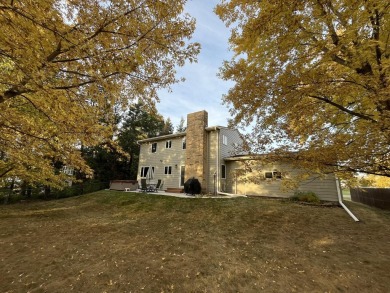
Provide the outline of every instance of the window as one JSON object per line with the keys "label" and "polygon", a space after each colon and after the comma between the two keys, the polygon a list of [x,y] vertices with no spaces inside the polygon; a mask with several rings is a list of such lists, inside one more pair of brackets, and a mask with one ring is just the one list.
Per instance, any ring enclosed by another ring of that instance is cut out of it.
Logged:
{"label": "window", "polygon": [[64,174],[71,176],[73,176],[74,170],[74,168],[69,166],[63,166],[62,171]]}
{"label": "window", "polygon": [[226,166],[225,165],[221,165],[221,177],[222,179],[226,179]]}
{"label": "window", "polygon": [[227,145],[227,136],[226,135],[222,135],[222,140],[224,145]]}
{"label": "window", "polygon": [[169,140],[167,141],[166,142],[166,147],[167,149],[172,147],[172,142],[173,141]]}
{"label": "window", "polygon": [[265,172],[265,179],[282,179],[282,175],[281,172],[277,171],[267,171],[269,172]]}
{"label": "window", "polygon": [[186,149],[186,138],[183,138],[182,143],[182,149]]}
{"label": "window", "polygon": [[142,178],[146,178],[150,176],[151,179],[154,175],[154,169],[156,168],[152,167],[146,166],[148,167],[141,167],[140,172],[140,177]]}
{"label": "window", "polygon": [[273,177],[277,179],[282,179],[282,175],[281,172],[275,171],[273,173]]}
{"label": "window", "polygon": [[152,153],[155,153],[157,150],[157,143],[155,142],[156,143],[152,143],[151,149]]}
{"label": "window", "polygon": [[146,175],[149,169],[149,167],[141,167],[140,173],[140,177],[146,177]]}
{"label": "window", "polygon": [[164,173],[166,175],[172,174],[172,167],[170,166],[165,166]]}

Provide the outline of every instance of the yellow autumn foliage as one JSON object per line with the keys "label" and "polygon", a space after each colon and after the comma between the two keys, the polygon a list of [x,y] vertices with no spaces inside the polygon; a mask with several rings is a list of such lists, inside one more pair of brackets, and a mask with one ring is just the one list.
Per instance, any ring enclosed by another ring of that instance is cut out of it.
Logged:
{"label": "yellow autumn foliage", "polygon": [[359,172],[390,176],[390,6],[387,1],[369,0],[354,0],[264,1],[222,0],[215,11],[231,30],[230,45],[235,54],[232,60],[225,62],[220,72],[221,77],[227,80],[233,80],[235,84],[224,98],[225,103],[230,106],[234,121],[244,126],[255,125],[253,131],[247,138],[253,152],[258,153],[270,152],[280,157],[289,157],[293,151],[296,165],[313,170],[334,169],[343,177],[351,177],[350,173]]}
{"label": "yellow autumn foliage", "polygon": [[373,175],[368,175],[363,177],[358,181],[358,185],[360,186],[367,187],[386,188],[390,188],[390,178],[388,177]]}
{"label": "yellow autumn foliage", "polygon": [[16,177],[30,182],[41,183],[58,187],[64,183],[64,175],[54,168],[54,162],[60,162],[87,173],[91,172],[80,155],[81,146],[92,146],[111,139],[113,134],[114,113],[139,99],[152,106],[158,101],[157,89],[168,87],[176,82],[175,67],[184,65],[185,61],[194,62],[199,50],[199,44],[189,42],[195,27],[195,20],[183,12],[185,0],[125,0],[110,0],[106,1],[90,0],[42,0],[20,1],[0,0],[0,180],[9,177]]}

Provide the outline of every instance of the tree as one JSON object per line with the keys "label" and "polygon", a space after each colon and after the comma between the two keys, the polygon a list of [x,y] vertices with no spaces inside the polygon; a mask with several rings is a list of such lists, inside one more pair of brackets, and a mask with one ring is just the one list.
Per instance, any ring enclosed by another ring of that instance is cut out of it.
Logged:
{"label": "tree", "polygon": [[[130,159],[127,156],[106,144],[102,143],[102,144],[92,147],[84,148],[82,153],[84,159],[88,165],[93,171],[93,178],[95,181],[107,183],[112,180],[130,179],[126,177],[126,162]],[[82,178],[84,182],[87,178]]]}
{"label": "tree", "polygon": [[137,142],[139,140],[156,136],[163,131],[164,125],[164,120],[162,116],[155,111],[151,112],[149,110],[143,103],[138,103],[130,107],[124,118],[123,124],[119,131],[118,138],[118,143],[123,150],[130,156],[126,163],[126,179],[136,179],[138,170],[138,163],[140,147]]}
{"label": "tree", "polygon": [[178,126],[176,128],[176,132],[178,133],[185,132],[186,130],[185,121],[183,117],[182,116]]}
{"label": "tree", "polygon": [[221,78],[234,81],[235,85],[224,98],[224,102],[230,105],[234,121],[242,126],[254,125],[253,132],[246,137],[254,152],[271,152],[275,158],[294,157],[296,163],[312,170],[321,170],[327,167],[336,168],[340,175],[348,176],[352,171],[385,176],[390,176],[390,94],[389,87],[390,57],[390,5],[387,1],[361,0],[260,1],[224,0],[216,8],[216,12],[227,25],[233,27],[229,43],[236,54],[230,62],[226,61],[220,71]]}
{"label": "tree", "polygon": [[160,135],[164,135],[171,134],[174,132],[174,127],[170,118],[169,117],[165,120],[162,131],[161,130]]}
{"label": "tree", "polygon": [[65,174],[56,174],[52,162],[59,161],[87,173],[91,171],[82,158],[80,148],[101,144],[112,139],[115,107],[125,108],[129,102],[139,99],[153,106],[158,99],[157,90],[168,86],[178,81],[175,77],[175,66],[183,66],[186,60],[194,61],[199,49],[199,44],[187,42],[195,29],[195,21],[183,11],[185,0],[143,0],[111,0],[107,1],[87,0],[64,1],[58,0],[23,1],[9,1],[1,0],[0,5],[0,148],[2,155],[0,161],[0,179],[15,176],[29,182],[37,182],[58,187],[64,182]]}
{"label": "tree", "polygon": [[389,188],[390,186],[390,178],[388,177],[372,175],[373,174],[369,174],[369,175],[363,177],[358,180],[356,185],[366,187],[386,188]]}

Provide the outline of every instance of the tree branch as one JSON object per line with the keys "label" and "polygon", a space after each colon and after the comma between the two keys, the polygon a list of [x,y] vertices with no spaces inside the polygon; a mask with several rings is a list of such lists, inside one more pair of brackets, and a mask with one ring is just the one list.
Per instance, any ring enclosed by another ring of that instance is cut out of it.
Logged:
{"label": "tree branch", "polygon": [[12,167],[4,171],[0,174],[0,178],[4,177],[4,176],[15,168]]}
{"label": "tree branch", "polygon": [[313,98],[322,101],[335,107],[346,113],[350,114],[350,115],[358,117],[365,120],[373,122],[378,122],[369,116],[359,113],[353,111],[346,108],[345,107],[330,100],[329,98],[312,95],[307,95],[311,98]]}

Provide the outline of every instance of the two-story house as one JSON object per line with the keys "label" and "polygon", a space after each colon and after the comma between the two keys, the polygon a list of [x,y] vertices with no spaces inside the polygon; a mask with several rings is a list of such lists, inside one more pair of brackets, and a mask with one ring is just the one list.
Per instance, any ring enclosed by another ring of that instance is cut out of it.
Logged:
{"label": "two-story house", "polygon": [[[264,164],[255,157],[237,153],[238,148],[243,142],[238,130],[220,126],[208,127],[208,113],[203,111],[187,114],[187,127],[186,132],[167,135],[145,139],[138,142],[140,146],[139,167],[137,180],[144,178],[154,181],[161,179],[163,183],[163,189],[178,190],[183,189],[184,183],[189,179],[195,177],[201,184],[202,192],[211,194],[222,193],[265,196],[286,197],[291,196],[295,191],[282,189],[282,180],[290,175],[295,174],[300,171],[290,166],[288,162],[277,162]],[[338,183],[333,173],[322,178],[309,178],[301,183],[298,190],[314,191],[322,200],[337,200]]]}
{"label": "two-story house", "polygon": [[167,135],[146,139],[139,141],[140,147],[138,180],[142,178],[157,178],[162,180],[164,189],[171,188],[182,189],[186,180],[194,177],[200,181],[203,193],[215,193],[219,190],[225,190],[226,182],[226,167],[223,163],[222,158],[230,156],[234,151],[234,147],[242,142],[239,131],[220,126],[208,127],[208,113],[204,111],[192,113],[187,115],[187,127],[186,132]]}

